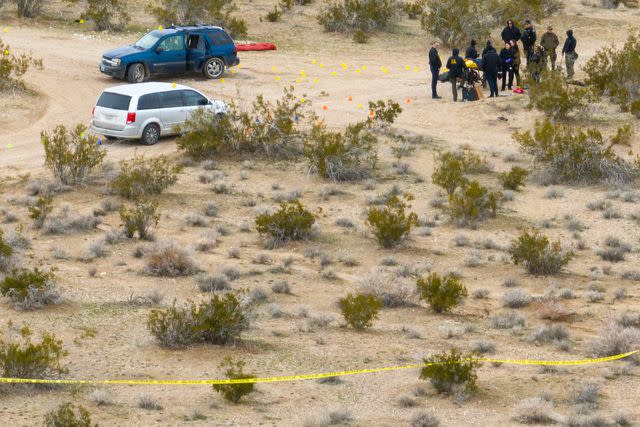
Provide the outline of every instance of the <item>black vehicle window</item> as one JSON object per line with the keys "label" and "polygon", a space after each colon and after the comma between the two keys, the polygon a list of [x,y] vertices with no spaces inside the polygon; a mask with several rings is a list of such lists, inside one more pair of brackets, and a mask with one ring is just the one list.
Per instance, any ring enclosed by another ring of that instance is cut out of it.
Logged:
{"label": "black vehicle window", "polygon": [[204,105],[208,102],[207,98],[196,92],[192,90],[185,90],[181,91],[183,95],[184,106],[195,106]]}
{"label": "black vehicle window", "polygon": [[179,90],[173,90],[175,91],[170,91],[158,93],[161,108],[171,108],[180,107],[184,106],[182,96]]}
{"label": "black vehicle window", "polygon": [[131,99],[131,97],[129,96],[107,92],[103,92],[97,102],[97,106],[111,109],[122,110],[128,110]]}
{"label": "black vehicle window", "polygon": [[224,45],[233,44],[233,42],[226,32],[222,31],[213,31],[215,32],[211,32],[207,33],[208,37],[213,45],[217,46]]}
{"label": "black vehicle window", "polygon": [[166,52],[169,51],[178,51],[184,49],[183,41],[185,36],[181,35],[172,36],[168,37],[161,42],[158,47],[159,48]]}
{"label": "black vehicle window", "polygon": [[201,38],[199,34],[191,34],[188,36],[187,43],[187,49],[199,50],[203,50],[204,49],[204,45],[202,37]]}
{"label": "black vehicle window", "polygon": [[156,109],[161,108],[159,101],[158,94],[153,93],[151,94],[147,94],[140,97],[138,101],[138,110],[145,110]]}

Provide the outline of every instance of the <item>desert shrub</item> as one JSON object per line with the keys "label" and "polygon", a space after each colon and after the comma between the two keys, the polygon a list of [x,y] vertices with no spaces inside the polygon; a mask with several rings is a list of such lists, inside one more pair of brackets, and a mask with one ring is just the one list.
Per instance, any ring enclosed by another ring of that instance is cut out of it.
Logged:
{"label": "desert shrub", "polygon": [[528,171],[524,168],[517,166],[513,166],[509,172],[505,172],[498,174],[498,180],[502,185],[504,189],[518,191],[520,187],[524,186],[526,179],[528,175]]}
{"label": "desert shrub", "polygon": [[465,176],[465,170],[463,162],[455,153],[449,152],[445,152],[439,156],[438,165],[432,175],[432,179],[433,183],[443,188],[450,197],[454,193],[456,189],[467,184],[468,180]]}
{"label": "desert shrub", "polygon": [[97,427],[99,424],[92,424],[90,412],[80,405],[77,406],[77,414],[76,409],[71,403],[63,403],[58,408],[47,413],[44,418],[44,427]]}
{"label": "desert shrub", "polygon": [[412,2],[405,2],[402,7],[403,12],[407,13],[408,18],[412,20],[416,20],[420,16],[423,14],[425,4],[425,0],[419,0]]}
{"label": "desert shrub", "polygon": [[277,5],[275,5],[273,10],[269,11],[265,16],[266,20],[269,22],[275,22],[279,21],[282,16],[283,12],[280,8],[279,10]]}
{"label": "desert shrub", "polygon": [[521,308],[529,305],[532,299],[530,295],[524,291],[518,289],[514,289],[508,291],[503,294],[502,300],[503,306],[511,308]]}
{"label": "desert shrub", "polygon": [[124,160],[120,162],[120,170],[118,174],[111,183],[111,188],[115,193],[130,199],[136,200],[147,196],[160,194],[166,189],[177,182],[177,175],[181,168],[179,165],[172,165],[170,160],[167,156],[163,155],[153,158],[146,158],[142,155],[136,155],[130,160]]}
{"label": "desert shrub", "polygon": [[464,185],[455,192],[449,196],[449,207],[452,217],[461,225],[469,224],[488,217],[495,217],[500,201],[502,198],[502,193],[495,191],[490,191],[475,180]]}
{"label": "desert shrub", "polygon": [[323,26],[326,31],[333,32],[349,32],[359,30],[365,32],[378,31],[382,31],[387,29],[399,19],[399,8],[396,0],[342,0],[326,4],[320,11],[317,16],[318,23]]}
{"label": "desert shrub", "polygon": [[242,305],[234,293],[226,293],[222,295],[213,295],[210,300],[204,301],[197,305],[193,301],[189,301],[183,306],[177,306],[174,300],[173,305],[164,309],[155,309],[151,311],[147,323],[148,328],[152,334],[162,346],[172,348],[183,347],[193,344],[206,343],[210,344],[223,345],[234,343],[240,338],[241,332],[249,328],[249,318],[246,307]]}
{"label": "desert shrub", "polygon": [[441,353],[422,359],[425,365],[421,370],[420,375],[420,379],[429,380],[436,390],[440,393],[448,393],[452,391],[455,386],[463,386],[467,392],[474,392],[477,388],[476,382],[477,378],[476,369],[481,366],[481,363],[473,359],[471,355],[463,355],[458,349],[453,348],[450,353]]}
{"label": "desert shrub", "polygon": [[133,208],[126,207],[124,205],[120,207],[119,212],[120,218],[123,223],[124,231],[125,235],[129,238],[133,238],[136,232],[137,232],[140,239],[146,239],[149,235],[150,228],[157,225],[159,220],[160,215],[157,209],[159,204],[149,201],[142,201],[140,202],[136,202]]}
{"label": "desert shrub", "polygon": [[390,99],[386,101],[382,100],[373,101],[369,101],[368,105],[370,113],[370,115],[366,122],[370,123],[376,123],[380,128],[392,125],[403,110],[398,103]]}
{"label": "desert shrub", "polygon": [[38,308],[48,304],[57,304],[61,300],[59,292],[55,282],[55,277],[52,271],[48,272],[42,271],[37,268],[31,269],[23,268],[13,270],[0,281],[0,294],[9,298],[15,308],[23,310],[28,310]]}
{"label": "desert shrub", "polygon": [[69,205],[64,205],[56,214],[47,215],[41,227],[44,233],[61,235],[76,231],[78,232],[95,229],[100,222],[100,219],[91,214],[86,214],[84,215],[74,212]]}
{"label": "desert shrub", "polygon": [[561,0],[529,0],[525,2],[514,0],[490,0],[487,4],[488,10],[494,18],[496,23],[503,24],[509,19],[513,19],[517,24],[522,25],[525,19],[529,19],[533,22],[541,22],[543,19],[553,15],[565,7]]}
{"label": "desert shrub", "polygon": [[34,220],[34,224],[36,228],[41,228],[43,225],[46,219],[53,209],[52,204],[53,200],[51,196],[39,196],[35,203],[28,207],[29,217]]}
{"label": "desert shrub", "polygon": [[81,3],[84,8],[81,17],[86,20],[90,20],[94,22],[94,29],[97,31],[123,31],[130,21],[130,15],[128,14],[126,4],[121,0],[65,0],[72,4],[76,4]]}
{"label": "desert shrub", "polygon": [[279,210],[272,214],[266,213],[260,214],[255,221],[257,231],[262,234],[267,234],[277,241],[284,242],[291,240],[304,240],[311,234],[311,228],[315,221],[314,215],[306,209],[297,199],[293,201],[282,202]]}
{"label": "desert shrub", "polygon": [[[255,387],[255,383],[242,383],[238,384],[215,384],[212,386],[214,390],[222,394],[225,400],[234,403],[238,403],[242,397],[253,392]],[[234,380],[247,379],[253,379],[257,376],[243,372],[245,364],[242,360],[234,361],[229,357],[225,357],[219,367],[225,369],[225,374],[226,378]]]}
{"label": "desert shrub", "polygon": [[484,40],[488,39],[492,26],[491,19],[487,17],[487,12],[484,8],[483,2],[471,0],[427,0],[426,4],[428,11],[422,15],[421,22],[422,29],[431,34],[441,39],[444,44],[451,46],[461,46],[463,42],[466,43],[469,39]]}
{"label": "desert shrub", "polygon": [[369,36],[365,32],[361,30],[358,30],[354,32],[353,37],[353,41],[356,43],[360,44],[364,44],[368,43],[369,39]]}
{"label": "desert shrub", "polygon": [[0,229],[0,271],[3,271],[4,266],[8,265],[8,259],[12,256],[14,252],[13,248],[10,244],[5,241],[4,237],[4,233],[2,229]]}
{"label": "desert shrub", "polygon": [[194,274],[198,269],[188,252],[173,243],[157,245],[147,254],[146,265],[146,271],[153,276],[170,277],[184,276]]}
{"label": "desert shrub", "polygon": [[[42,60],[36,59],[29,55],[24,53],[19,55],[12,53],[9,45],[3,43],[0,37],[0,92],[9,91],[15,91],[24,90],[26,87],[22,78],[28,71],[30,67],[42,68]],[[33,0],[38,2],[41,0]]]}
{"label": "desert shrub", "polygon": [[327,131],[323,122],[314,124],[304,144],[303,154],[310,165],[310,170],[325,178],[337,181],[349,181],[363,179],[369,177],[377,162],[377,138],[370,129],[371,122],[366,121],[348,125],[344,132]]}
{"label": "desert shrub", "polygon": [[492,328],[497,329],[511,329],[515,327],[524,327],[525,323],[525,319],[523,315],[515,311],[511,311],[507,313],[502,315],[496,315],[491,317],[490,320]]}
{"label": "desert shrub", "polygon": [[624,4],[626,8],[638,8],[639,4],[638,0],[600,0],[600,4],[605,8],[612,9],[619,8],[620,4]]}
{"label": "desert shrub", "polygon": [[26,18],[34,18],[40,15],[43,6],[46,0],[13,0],[17,7],[18,16]]}
{"label": "desert shrub", "polygon": [[528,131],[524,133],[515,132],[514,138],[524,152],[533,158],[535,166],[545,172],[551,181],[555,183],[561,183],[580,182],[593,183],[604,181],[622,183],[631,181],[638,176],[638,165],[634,165],[619,157],[614,151],[611,144],[606,143],[601,133],[595,128],[583,130],[545,120],[536,124],[533,134]]}
{"label": "desert shrub", "polygon": [[225,27],[233,37],[237,37],[246,36],[247,32],[246,22],[231,15],[238,9],[233,0],[157,0],[151,4],[150,11],[159,23],[169,25],[189,25],[199,22],[204,22]]}
{"label": "desert shrub", "polygon": [[410,427],[440,427],[440,420],[435,416],[421,411],[418,412],[412,417]]}
{"label": "desert shrub", "polygon": [[63,348],[63,342],[53,335],[46,333],[42,335],[39,342],[33,342],[31,338],[32,333],[29,328],[25,326],[20,331],[20,339],[7,340],[6,337],[0,337],[0,371],[1,377],[8,378],[51,379],[67,371],[61,365],[61,359],[68,354]]}
{"label": "desert shrub", "polygon": [[519,422],[525,424],[548,424],[556,422],[561,417],[554,409],[553,403],[540,397],[534,397],[532,398],[526,399],[518,405],[515,411],[514,419]]}
{"label": "desert shrub", "polygon": [[315,122],[315,115],[311,109],[311,102],[295,95],[293,87],[284,88],[283,96],[274,102],[266,101],[262,95],[257,96],[249,109],[242,110],[230,102],[228,113],[219,116],[203,110],[197,111],[181,126],[177,130],[182,134],[177,141],[178,148],[191,157],[197,159],[208,159],[220,154],[245,153],[261,154],[267,157],[290,158],[299,155],[305,135],[302,127],[306,119],[311,123]]}
{"label": "desert shrub", "polygon": [[347,324],[355,329],[360,330],[370,327],[375,319],[377,319],[379,310],[384,306],[381,299],[370,294],[348,294],[339,300],[339,307]]}
{"label": "desert shrub", "polygon": [[562,120],[567,119],[570,114],[584,112],[590,101],[590,91],[586,88],[576,86],[567,84],[560,70],[543,70],[540,82],[532,81],[529,92],[529,106],[543,112],[545,116],[552,120]]}
{"label": "desert shrub", "polygon": [[612,136],[610,140],[612,145],[618,145],[631,146],[632,140],[633,142],[634,132],[633,126],[629,123],[626,124],[618,128],[615,135]]}
{"label": "desert shrub", "polygon": [[[384,207],[372,207],[368,210],[366,223],[380,245],[384,248],[391,248],[396,246],[402,242],[410,233],[412,226],[418,225],[418,215],[412,212],[408,214],[404,210],[411,207],[397,196],[393,195],[387,199]],[[405,195],[406,201],[411,200],[411,197]]]}
{"label": "desert shrub", "polygon": [[369,276],[365,277],[362,281],[361,293],[373,295],[381,300],[384,307],[389,308],[402,307],[406,307],[414,305],[414,301],[413,289],[407,284],[395,280],[387,275],[384,275],[383,271],[378,270],[374,270]]}
{"label": "desert shrub", "polygon": [[621,49],[617,50],[613,47],[606,47],[598,51],[587,62],[584,67],[587,77],[586,83],[598,94],[610,96],[613,101],[619,105],[623,111],[629,111],[637,117],[640,118],[640,74],[640,35],[631,34]]}
{"label": "desert shrub", "polygon": [[416,283],[417,289],[421,299],[427,302],[436,313],[448,312],[454,307],[460,304],[468,294],[466,287],[460,282],[459,278],[450,273],[442,276],[434,272],[429,274],[426,278],[419,278]]}
{"label": "desert shrub", "polygon": [[44,147],[45,155],[45,164],[62,184],[73,184],[81,181],[92,169],[101,164],[107,153],[97,142],[97,137],[84,133],[88,130],[85,125],[79,124],[70,132],[62,125],[57,126],[51,135],[44,130],[41,134],[41,141]]}
{"label": "desert shrub", "polygon": [[553,324],[542,326],[536,329],[532,335],[532,339],[537,342],[547,343],[550,342],[558,342],[566,339],[570,336],[567,330],[562,324],[553,323]]}
{"label": "desert shrub", "polygon": [[[640,347],[640,329],[633,327],[627,327],[619,325],[614,322],[610,322],[603,327],[599,332],[598,336],[589,344],[590,351],[594,356],[601,357],[611,356],[633,351]],[[637,354],[630,358],[636,362],[640,361]]]}
{"label": "desert shrub", "polygon": [[559,273],[568,263],[574,256],[571,251],[563,251],[559,240],[551,243],[547,237],[535,230],[530,233],[526,231],[522,232],[518,238],[512,242],[511,253],[512,259],[516,265],[523,264],[529,273],[537,275],[551,275]]}

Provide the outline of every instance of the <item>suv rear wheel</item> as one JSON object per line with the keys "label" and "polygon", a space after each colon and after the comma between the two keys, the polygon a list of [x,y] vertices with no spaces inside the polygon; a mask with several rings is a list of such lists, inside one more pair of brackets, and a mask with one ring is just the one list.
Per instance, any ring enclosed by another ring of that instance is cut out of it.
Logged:
{"label": "suv rear wheel", "polygon": [[130,83],[140,83],[144,81],[145,75],[145,69],[143,64],[138,63],[136,64],[132,64],[128,69],[127,74],[127,78]]}
{"label": "suv rear wheel", "polygon": [[160,129],[158,125],[154,124],[149,124],[144,128],[141,139],[142,144],[147,145],[153,145],[157,143],[159,139],[160,135]]}
{"label": "suv rear wheel", "polygon": [[221,58],[215,57],[216,58],[211,58],[205,62],[203,69],[205,76],[211,79],[217,79],[221,77],[224,72],[225,68],[224,62]]}

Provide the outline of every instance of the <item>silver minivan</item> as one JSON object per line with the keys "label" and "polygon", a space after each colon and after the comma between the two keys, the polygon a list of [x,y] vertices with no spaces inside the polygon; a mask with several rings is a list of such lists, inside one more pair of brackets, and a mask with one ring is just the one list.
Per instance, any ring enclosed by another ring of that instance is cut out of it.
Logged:
{"label": "silver minivan", "polygon": [[185,122],[196,109],[201,108],[210,110],[217,114],[223,114],[229,111],[225,102],[210,99],[200,92],[186,86],[168,83],[149,82],[116,86],[104,90],[98,99],[92,113],[91,130],[110,139],[140,139],[143,144],[150,145],[156,144],[161,136],[176,134],[175,127]]}

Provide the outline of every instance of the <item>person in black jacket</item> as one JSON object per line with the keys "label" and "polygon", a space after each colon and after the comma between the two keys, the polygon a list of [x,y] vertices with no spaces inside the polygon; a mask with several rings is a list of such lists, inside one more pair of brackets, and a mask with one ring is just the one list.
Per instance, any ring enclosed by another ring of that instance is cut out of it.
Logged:
{"label": "person in black jacket", "polygon": [[537,36],[535,28],[531,24],[530,20],[525,20],[525,28],[522,34],[522,42],[528,67],[530,58],[532,54],[537,40]]}
{"label": "person in black jacket", "polygon": [[429,52],[429,62],[432,78],[431,84],[432,94],[432,99],[438,99],[442,98],[437,94],[437,86],[439,75],[440,70],[442,66],[442,63],[437,49],[439,48],[439,42],[434,41],[431,48]]}
{"label": "person in black jacket", "polygon": [[503,42],[507,43],[513,40],[518,41],[521,39],[521,33],[519,29],[515,25],[512,19],[507,20],[507,25],[502,31],[501,35]]}
{"label": "person in black jacket", "polygon": [[501,60],[499,56],[494,49],[490,49],[483,55],[482,60],[482,69],[484,73],[484,77],[488,83],[491,92],[490,97],[499,97],[497,78],[501,70]]}
{"label": "person in black jacket", "polygon": [[459,49],[455,48],[452,51],[452,56],[448,60],[446,65],[447,69],[448,67],[449,77],[452,87],[452,93],[454,102],[456,102],[458,96],[457,87],[458,81],[464,77],[464,70],[466,69],[466,65],[463,58],[459,56]]}
{"label": "person in black jacket", "polygon": [[566,39],[562,50],[562,54],[565,58],[567,70],[567,76],[568,80],[572,80],[574,75],[574,65],[577,58],[576,48],[577,44],[577,41],[573,34],[573,30],[568,30],[566,34],[567,34],[567,39]]}
{"label": "person in black jacket", "polygon": [[468,59],[475,60],[479,58],[479,55],[476,48],[477,43],[475,39],[472,39],[470,43],[470,44],[466,50],[465,54],[465,58]]}
{"label": "person in black jacket", "polygon": [[514,54],[510,42],[506,42],[504,48],[500,51],[501,68],[503,76],[502,77],[502,91],[504,91],[507,86],[507,76],[508,78],[508,89],[511,90],[512,89],[514,74]]}
{"label": "person in black jacket", "polygon": [[488,40],[484,49],[483,50],[482,54],[483,58],[484,56],[488,51],[493,50],[495,53],[496,49],[493,46],[491,40]]}

